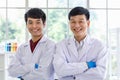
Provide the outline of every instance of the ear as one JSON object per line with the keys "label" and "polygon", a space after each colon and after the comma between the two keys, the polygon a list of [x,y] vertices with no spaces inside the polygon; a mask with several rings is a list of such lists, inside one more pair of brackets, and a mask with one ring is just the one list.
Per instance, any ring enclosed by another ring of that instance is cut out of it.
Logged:
{"label": "ear", "polygon": [[89,29],[90,26],[90,20],[87,20],[87,25]]}
{"label": "ear", "polygon": [[44,22],[43,25],[44,29],[46,25],[46,22]]}

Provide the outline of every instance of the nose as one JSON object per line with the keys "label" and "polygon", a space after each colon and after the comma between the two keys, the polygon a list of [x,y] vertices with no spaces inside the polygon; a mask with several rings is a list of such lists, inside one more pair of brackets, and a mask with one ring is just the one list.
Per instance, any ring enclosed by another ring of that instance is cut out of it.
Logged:
{"label": "nose", "polygon": [[80,26],[78,22],[77,24],[76,22],[75,27],[79,27]]}
{"label": "nose", "polygon": [[35,23],[31,26],[35,28],[36,27],[38,26],[36,25]]}

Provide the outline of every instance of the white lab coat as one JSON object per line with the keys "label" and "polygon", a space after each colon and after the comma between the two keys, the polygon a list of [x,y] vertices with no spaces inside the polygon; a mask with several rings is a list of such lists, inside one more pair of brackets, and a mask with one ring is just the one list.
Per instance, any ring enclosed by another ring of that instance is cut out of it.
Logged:
{"label": "white lab coat", "polygon": [[[105,78],[108,56],[107,49],[101,42],[96,39],[93,39],[89,37],[91,36],[87,36],[84,41],[84,44],[81,50],[81,53],[78,53],[76,48],[74,38],[65,39],[57,44],[56,47],[56,55],[55,53],[53,63],[55,71],[58,76],[59,80],[103,80]],[[92,61],[96,62],[96,68],[92,68],[88,69],[86,62],[90,62],[88,61]]]}
{"label": "white lab coat", "polygon": [[[23,79],[26,80],[54,80],[53,75],[54,75],[53,72],[54,72],[52,62],[53,60],[53,56],[55,48],[55,43],[48,39],[47,37],[43,36],[41,40],[39,41],[34,50],[32,54],[30,47],[30,42],[24,44],[19,47],[15,57],[14,58],[10,64],[10,65],[8,69],[9,75],[13,77],[17,77],[22,76]],[[34,67],[35,63],[39,64],[39,68],[36,70]]]}

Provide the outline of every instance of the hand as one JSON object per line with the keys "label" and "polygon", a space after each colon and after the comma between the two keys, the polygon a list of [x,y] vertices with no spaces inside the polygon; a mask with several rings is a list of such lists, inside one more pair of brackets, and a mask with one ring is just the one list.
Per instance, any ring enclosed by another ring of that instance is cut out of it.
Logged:
{"label": "hand", "polygon": [[96,62],[90,61],[91,62],[87,62],[88,68],[92,68],[96,67]]}

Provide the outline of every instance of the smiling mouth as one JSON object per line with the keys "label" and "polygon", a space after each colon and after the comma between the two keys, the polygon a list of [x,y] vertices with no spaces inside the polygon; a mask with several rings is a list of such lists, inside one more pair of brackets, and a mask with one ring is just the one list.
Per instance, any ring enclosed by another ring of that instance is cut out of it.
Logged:
{"label": "smiling mouth", "polygon": [[74,29],[75,32],[79,32],[83,30],[81,29]]}
{"label": "smiling mouth", "polygon": [[34,32],[40,31],[37,29],[33,29],[35,30],[31,30]]}

